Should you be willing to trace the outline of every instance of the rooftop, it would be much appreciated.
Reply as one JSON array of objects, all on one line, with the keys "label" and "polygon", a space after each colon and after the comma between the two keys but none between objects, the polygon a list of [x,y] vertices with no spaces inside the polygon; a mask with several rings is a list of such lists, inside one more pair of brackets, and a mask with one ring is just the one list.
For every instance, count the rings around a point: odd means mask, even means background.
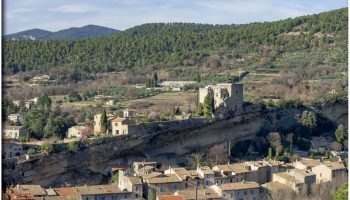
[{"label": "rooftop", "polygon": [[142,182],[141,178],[137,177],[128,177],[128,178],[132,184],[137,185],[142,184]]},{"label": "rooftop", "polygon": [[152,178],[150,178],[146,181],[151,184],[155,184],[170,183],[178,183],[183,181],[176,175],[174,174],[162,175],[164,174],[160,175]]},{"label": "rooftop", "polygon": [[182,195],[159,195],[158,198],[159,196],[159,200],[185,200],[184,196]]},{"label": "rooftop", "polygon": [[273,173],[273,176],[278,176],[290,182],[293,182],[297,184],[299,183],[303,183],[302,182],[296,179],[295,176],[292,175],[287,172],[281,172],[277,173]]},{"label": "rooftop", "polygon": [[313,159],[303,159],[296,161],[300,163],[301,163],[307,167],[313,167],[321,164],[321,162],[317,160]]},{"label": "rooftop", "polygon": [[304,170],[298,169],[294,169],[292,170],[296,173],[302,174],[304,176],[315,176],[315,174],[311,172]]},{"label": "rooftop", "polygon": [[[207,189],[198,189],[198,191],[197,195],[198,199],[215,199],[220,198],[220,195],[213,190],[215,189],[209,188]],[[190,190],[191,189],[187,190],[180,190],[176,192],[176,193],[184,196],[186,200],[190,200],[195,199],[195,190]]]},{"label": "rooftop", "polygon": [[222,190],[225,191],[234,190],[251,189],[259,188],[259,187],[258,183],[254,182],[239,182],[235,183],[225,183],[221,185],[217,186]]},{"label": "rooftop", "polygon": [[44,189],[39,185],[19,185],[15,187],[14,186],[13,190],[18,193],[31,193],[35,195],[33,196],[41,196],[45,195],[46,197],[46,193],[45,189]]},{"label": "rooftop", "polygon": [[326,166],[332,170],[346,169],[346,168],[343,163],[337,162],[325,161],[321,164],[327,165]]}]

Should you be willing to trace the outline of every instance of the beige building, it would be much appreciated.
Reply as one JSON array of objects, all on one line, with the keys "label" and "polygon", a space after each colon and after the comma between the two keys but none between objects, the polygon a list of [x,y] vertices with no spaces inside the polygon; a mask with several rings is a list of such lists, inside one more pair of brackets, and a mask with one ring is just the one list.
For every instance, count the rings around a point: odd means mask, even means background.
[{"label": "beige building", "polygon": [[2,131],[3,131],[2,137],[4,138],[2,139],[18,139],[20,137],[26,137],[26,133],[23,127],[21,126],[4,126]]},{"label": "beige building", "polygon": [[185,184],[180,177],[175,174],[164,174],[156,172],[153,172],[149,174],[144,176],[143,175],[143,179],[146,184],[148,189],[147,194],[148,197],[152,199],[153,198],[157,195],[160,194],[160,195],[165,194],[173,194],[178,190],[182,190],[186,188]]},{"label": "beige building", "polygon": [[200,88],[199,91],[199,102],[203,104],[204,100],[207,95],[212,95],[214,98],[214,108],[216,109],[222,106],[227,109],[236,111],[237,110],[241,110],[243,107],[243,84],[242,84],[220,83],[222,84],[213,85],[209,85],[204,88]]},{"label": "beige building", "polygon": [[21,123],[21,125],[24,121],[24,116],[22,114],[16,113],[17,114],[12,114],[8,115],[8,120],[13,122],[16,123]]},{"label": "beige building", "polygon": [[212,186],[212,187],[216,193],[217,192],[221,197],[221,199],[243,200],[258,200],[265,199],[265,197],[264,196],[260,194],[260,186],[255,182],[249,182],[241,181],[243,182],[233,183],[227,183],[220,185],[216,185]]},{"label": "beige building", "polygon": [[84,126],[74,126],[68,129],[67,138],[77,137],[81,137],[85,134],[91,134],[87,131],[89,130]]},{"label": "beige building", "polygon": [[286,172],[282,172],[276,173],[273,174],[273,182],[278,182],[283,184],[287,186],[298,193],[302,191],[305,186],[307,188],[306,189],[310,190],[312,185],[316,182],[316,174],[313,173],[309,171],[297,169],[293,169],[295,170],[290,170]]},{"label": "beige building", "polygon": [[340,181],[346,180],[347,176],[346,168],[343,163],[337,162],[325,161],[318,165],[311,168],[312,172],[316,174],[316,179],[317,183],[327,182],[332,181],[330,182],[339,180]]},{"label": "beige building", "polygon": [[130,198],[134,198],[137,199],[142,198],[143,193],[143,189],[142,182],[141,178],[137,177],[130,177],[125,175],[125,171],[123,170],[119,170],[118,172],[119,176],[118,181],[118,188],[123,191],[130,191],[133,193],[129,195]]},{"label": "beige building", "polygon": [[129,128],[132,128],[129,126],[136,123],[134,121],[127,118],[124,118],[118,117],[112,120],[111,119],[112,135],[118,136],[119,135],[125,135],[129,134]]}]

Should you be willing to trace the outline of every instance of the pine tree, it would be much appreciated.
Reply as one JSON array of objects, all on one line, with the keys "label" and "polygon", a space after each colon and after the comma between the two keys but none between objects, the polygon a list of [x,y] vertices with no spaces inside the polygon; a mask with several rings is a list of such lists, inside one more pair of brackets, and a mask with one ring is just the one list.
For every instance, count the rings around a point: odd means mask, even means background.
[{"label": "pine tree", "polygon": [[107,131],[107,117],[106,110],[103,110],[100,121],[101,129],[101,134],[105,134]]}]

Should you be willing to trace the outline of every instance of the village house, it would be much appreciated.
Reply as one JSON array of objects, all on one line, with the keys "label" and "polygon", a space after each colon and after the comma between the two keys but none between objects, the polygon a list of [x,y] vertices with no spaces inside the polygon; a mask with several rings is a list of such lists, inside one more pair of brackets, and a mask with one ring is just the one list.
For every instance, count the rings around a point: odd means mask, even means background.
[{"label": "village house", "polygon": [[19,113],[14,113],[16,114],[9,114],[8,116],[8,120],[13,122],[16,123],[21,123],[21,125],[24,121],[24,117],[23,115]]},{"label": "village house", "polygon": [[134,132],[133,129],[135,127],[131,125],[135,125],[135,121],[128,118],[124,118],[118,117],[112,120],[111,119],[111,124],[112,130],[111,130],[112,135],[118,136],[119,135],[127,135],[130,133]]},{"label": "village house", "polygon": [[[38,97],[35,97],[35,98],[28,100],[24,101],[25,106],[26,108],[30,108],[32,105],[36,105],[37,101],[38,101]],[[21,100],[13,100],[12,102],[15,106],[19,107],[20,105]]]},{"label": "village house", "polygon": [[164,174],[173,174],[177,175],[185,186],[185,188],[191,187],[197,183],[198,187],[200,188],[204,188],[204,178],[199,176],[198,172],[198,168],[197,170],[187,170],[184,168],[176,168],[168,167],[170,168],[166,170],[165,169]]},{"label": "village house", "polygon": [[21,126],[4,126],[2,132],[3,130],[2,138],[5,139],[18,139],[20,137],[26,137],[26,133],[23,127]]},{"label": "village house", "polygon": [[346,168],[343,163],[339,162],[324,161],[318,165],[311,168],[311,171],[316,174],[316,179],[317,183],[327,182],[338,181],[342,181],[346,179],[347,177],[347,173]]},{"label": "village house", "polygon": [[147,196],[154,198],[157,194],[172,194],[178,190],[184,189],[186,188],[185,183],[183,183],[180,177],[179,177],[175,174],[164,174],[156,172],[153,172],[149,174],[142,177],[148,189],[147,192]]},{"label": "village house", "polygon": [[216,185],[212,186],[212,187],[216,193],[217,192],[221,197],[221,199],[227,199],[240,200],[245,199],[258,200],[262,200],[266,198],[264,196],[260,194],[260,186],[255,182],[251,182],[241,181],[243,182],[231,183],[227,183],[219,185]]},{"label": "village house", "polygon": [[149,173],[157,171],[157,162],[146,160],[135,160],[132,165],[133,167],[134,172],[136,176],[143,176],[149,174]]},{"label": "village house", "polygon": [[89,133],[90,134],[88,129],[84,126],[73,126],[69,128],[67,134],[67,138],[77,137],[77,138],[85,136],[87,137]]},{"label": "village house", "polygon": [[194,84],[197,82],[195,81],[160,81],[158,84],[159,86],[168,88],[173,90],[174,91],[180,91],[182,90],[184,86]]},{"label": "village house", "polygon": [[311,185],[315,183],[316,181],[316,175],[313,173],[309,171],[299,169],[295,169],[293,170],[289,170],[285,172],[274,173],[272,182],[278,182],[284,184],[298,193],[302,191],[305,186],[308,191],[311,189]]},{"label": "village house", "polygon": [[203,88],[199,88],[199,103],[204,103],[204,100],[207,95],[212,95],[214,99],[214,108],[216,109],[220,107],[223,107],[229,110],[235,111],[242,110],[243,108],[243,84],[237,84],[239,83],[234,84],[230,83],[220,83],[222,84],[213,85],[209,85]]},{"label": "village house", "polygon": [[47,82],[51,80],[51,76],[49,75],[44,75],[40,76],[35,76],[32,78],[33,82]]},{"label": "village house", "polygon": [[133,193],[128,197],[137,199],[142,198],[143,192],[143,184],[141,178],[137,177],[134,177],[126,176],[126,172],[123,170],[119,170],[118,173],[119,176],[118,181],[118,187],[123,191],[130,191]]}]

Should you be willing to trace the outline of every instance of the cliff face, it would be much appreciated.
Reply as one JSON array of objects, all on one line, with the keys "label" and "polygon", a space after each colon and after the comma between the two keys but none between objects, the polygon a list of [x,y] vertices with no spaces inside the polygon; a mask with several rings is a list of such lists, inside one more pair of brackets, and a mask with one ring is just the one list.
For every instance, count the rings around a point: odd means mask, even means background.
[{"label": "cliff face", "polygon": [[86,184],[96,184],[100,183],[108,172],[110,162],[114,160],[124,158],[136,152],[142,153],[153,159],[157,159],[163,155],[170,154],[176,157],[180,157],[196,150],[205,148],[223,141],[230,140],[234,142],[255,137],[256,133],[262,129],[269,130],[273,130],[279,127],[283,127],[287,128],[296,124],[295,116],[302,112],[297,109],[286,109],[269,111],[267,112],[257,108],[252,109],[246,109],[245,113],[239,114],[232,118],[212,120],[195,119],[187,121],[154,123],[150,126],[142,125],[137,134],[120,138],[116,137],[90,141],[81,144],[80,150],[76,152],[68,152],[63,146],[61,151],[47,156],[37,155],[28,161],[18,161],[17,159],[3,160],[3,183],[7,184],[12,183],[22,183],[40,184],[44,186],[61,186],[67,184],[75,185]]}]

